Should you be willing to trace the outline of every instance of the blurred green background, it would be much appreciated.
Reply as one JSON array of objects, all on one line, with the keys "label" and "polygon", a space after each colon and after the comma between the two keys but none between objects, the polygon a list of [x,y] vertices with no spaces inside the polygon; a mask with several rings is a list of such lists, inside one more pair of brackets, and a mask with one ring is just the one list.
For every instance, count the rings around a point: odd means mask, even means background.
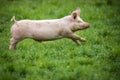
[{"label": "blurred green background", "polygon": [[[120,78],[120,1],[116,0],[0,0],[0,80],[119,80]],[[81,9],[81,13],[80,17],[85,21],[90,23],[91,27],[85,30],[84,30],[77,32],[77,34],[87,39],[87,43],[83,43],[79,46],[76,46],[71,40],[65,39],[58,40],[54,41],[50,41],[41,43],[35,42],[35,41],[31,39],[27,39],[21,42],[17,45],[17,50],[13,51],[9,50],[9,41],[11,37],[10,29],[13,23],[14,22],[10,22],[11,17],[15,15],[17,20],[26,19],[38,20],[43,19],[50,19],[61,18],[67,15],[70,15],[72,11],[73,11],[78,7],[82,8]]]}]

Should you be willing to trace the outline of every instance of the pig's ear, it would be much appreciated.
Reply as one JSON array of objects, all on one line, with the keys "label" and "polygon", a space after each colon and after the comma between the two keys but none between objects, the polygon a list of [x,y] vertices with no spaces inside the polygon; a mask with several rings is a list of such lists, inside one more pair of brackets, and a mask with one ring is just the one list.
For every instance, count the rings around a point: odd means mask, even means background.
[{"label": "pig's ear", "polygon": [[80,11],[81,12],[79,7],[78,9],[77,7],[76,12],[79,16],[80,15]]},{"label": "pig's ear", "polygon": [[77,8],[76,10],[72,12],[72,16],[75,20],[76,18],[76,17],[80,15],[80,8]]},{"label": "pig's ear", "polygon": [[77,18],[77,13],[75,12],[72,13],[72,18],[75,19]]}]

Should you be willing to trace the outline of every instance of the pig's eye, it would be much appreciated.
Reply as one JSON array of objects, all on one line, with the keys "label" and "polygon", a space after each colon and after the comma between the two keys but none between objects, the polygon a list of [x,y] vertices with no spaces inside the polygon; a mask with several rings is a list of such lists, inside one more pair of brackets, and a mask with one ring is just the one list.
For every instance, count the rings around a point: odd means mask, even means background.
[{"label": "pig's eye", "polygon": [[81,23],[81,21],[78,21],[78,23]]}]

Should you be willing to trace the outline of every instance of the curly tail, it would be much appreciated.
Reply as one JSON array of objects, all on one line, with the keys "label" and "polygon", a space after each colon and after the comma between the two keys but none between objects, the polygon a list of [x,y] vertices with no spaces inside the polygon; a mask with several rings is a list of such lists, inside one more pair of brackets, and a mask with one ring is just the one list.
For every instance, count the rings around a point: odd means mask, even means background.
[{"label": "curly tail", "polygon": [[17,20],[15,18],[15,17],[14,15],[11,19],[12,22],[13,20],[16,24]]}]

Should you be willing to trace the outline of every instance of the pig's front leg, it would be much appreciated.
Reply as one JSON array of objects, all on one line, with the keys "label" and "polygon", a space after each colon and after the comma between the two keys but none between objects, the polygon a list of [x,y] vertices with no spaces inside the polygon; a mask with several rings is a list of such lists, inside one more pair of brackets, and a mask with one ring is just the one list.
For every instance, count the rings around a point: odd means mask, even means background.
[{"label": "pig's front leg", "polygon": [[83,38],[80,38],[79,36],[74,33],[72,33],[67,36],[67,37],[71,39],[72,39],[78,46],[80,42],[84,42],[87,41]]},{"label": "pig's front leg", "polygon": [[80,43],[80,41],[73,39],[72,39],[78,46]]}]

